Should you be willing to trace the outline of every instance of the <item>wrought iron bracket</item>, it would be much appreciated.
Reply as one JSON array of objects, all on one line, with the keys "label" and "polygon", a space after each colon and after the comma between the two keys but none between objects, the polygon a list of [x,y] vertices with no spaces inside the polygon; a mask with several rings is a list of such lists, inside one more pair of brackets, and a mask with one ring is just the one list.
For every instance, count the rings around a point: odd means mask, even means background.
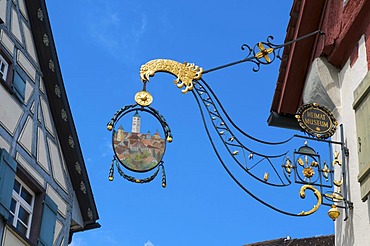
[{"label": "wrought iron bracket", "polygon": [[176,61],[165,59],[158,59],[152,60],[141,66],[140,71],[140,78],[144,85],[143,91],[146,91],[146,82],[158,72],[164,72],[169,73],[177,77],[174,81],[178,88],[186,87],[182,91],[184,94],[193,89],[193,81],[201,80],[202,75],[225,68],[236,65],[241,63],[250,62],[256,66],[251,69],[255,72],[259,71],[261,65],[267,65],[273,63],[276,59],[282,60],[280,53],[283,48],[291,44],[313,36],[317,34],[323,35],[324,33],[320,30],[316,31],[279,45],[272,43],[273,36],[268,36],[266,42],[259,42],[252,47],[246,44],[241,45],[241,49],[247,51],[247,56],[243,59],[213,68],[205,70],[193,63],[186,62],[182,63]]},{"label": "wrought iron bracket", "polygon": [[[242,44],[241,49],[247,52],[247,56],[240,60],[206,70],[192,63],[181,63],[166,59],[155,59],[141,66],[140,71],[140,78],[143,83],[143,89],[134,96],[137,104],[127,106],[117,111],[107,126],[108,130],[112,130],[117,120],[126,112],[131,112],[137,107],[156,116],[163,128],[168,142],[172,141],[172,134],[163,117],[155,110],[149,106],[154,99],[147,90],[147,81],[158,72],[170,73],[177,78],[173,81],[184,93],[191,92],[197,102],[208,138],[220,162],[227,173],[241,189],[261,203],[278,212],[292,216],[307,216],[317,211],[321,205],[331,206],[328,214],[334,221],[340,214],[337,207],[345,211],[344,220],[348,219],[348,209],[353,209],[353,203],[347,200],[346,167],[346,158],[349,154],[349,149],[345,146],[343,126],[341,124],[341,138],[340,142],[329,140],[315,136],[306,136],[294,135],[288,139],[280,142],[269,142],[258,139],[248,134],[235,124],[224,109],[220,101],[204,79],[202,75],[242,63],[249,62],[253,64],[252,70],[257,73],[262,65],[269,65],[277,59],[282,61],[281,52],[284,47],[315,35],[324,35],[322,31],[318,30],[280,45],[272,43],[273,37],[269,36],[265,42],[259,42],[253,46]],[[316,196],[316,203],[313,208],[299,212],[290,212],[276,207],[257,196],[238,180],[222,157],[226,153],[238,170],[266,185],[282,188],[295,184],[301,185],[299,192],[301,199],[305,198],[305,192],[308,188]],[[277,154],[266,154],[255,150],[253,146],[248,145],[241,141],[239,136],[252,142],[267,146],[281,146],[291,143],[296,140],[305,140],[305,144],[291,154],[290,150]],[[132,182],[139,183],[146,183],[152,181],[162,167],[162,186],[166,187],[165,171],[161,161],[153,175],[144,179],[137,179],[124,173],[117,164],[117,170],[122,177]],[[327,154],[324,158],[312,147],[308,145],[308,141],[327,146]],[[340,180],[334,180],[334,165],[341,166]],[[115,156],[110,171],[109,178],[113,179],[114,163],[117,163],[117,156]],[[271,171],[265,171],[263,175],[254,170],[266,167]],[[216,141],[227,151],[220,151]],[[211,128],[216,136],[212,137]],[[340,151],[333,150],[333,146]]]}]

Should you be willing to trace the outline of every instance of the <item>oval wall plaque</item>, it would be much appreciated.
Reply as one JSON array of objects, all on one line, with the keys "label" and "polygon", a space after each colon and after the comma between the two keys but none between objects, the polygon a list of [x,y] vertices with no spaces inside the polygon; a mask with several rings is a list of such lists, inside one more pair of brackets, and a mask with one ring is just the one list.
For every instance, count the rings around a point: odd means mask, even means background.
[{"label": "oval wall plaque", "polygon": [[320,139],[325,139],[332,136],[335,132],[338,124],[335,118],[332,113],[328,109],[323,106],[318,105],[317,103],[312,103],[310,104],[306,104],[300,107],[297,112],[295,116],[301,128],[306,132],[311,135]]}]

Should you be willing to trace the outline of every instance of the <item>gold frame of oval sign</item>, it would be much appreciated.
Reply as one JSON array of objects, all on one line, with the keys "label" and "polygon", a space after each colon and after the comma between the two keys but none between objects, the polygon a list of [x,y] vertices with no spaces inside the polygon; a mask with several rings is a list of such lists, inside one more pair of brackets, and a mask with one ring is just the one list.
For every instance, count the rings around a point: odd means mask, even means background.
[{"label": "gold frame of oval sign", "polygon": [[309,103],[311,104],[306,104],[300,107],[297,112],[295,116],[301,128],[310,135],[320,139],[325,139],[332,136],[335,132],[338,125],[338,123],[333,114],[333,113],[323,106],[321,106],[316,103]]}]

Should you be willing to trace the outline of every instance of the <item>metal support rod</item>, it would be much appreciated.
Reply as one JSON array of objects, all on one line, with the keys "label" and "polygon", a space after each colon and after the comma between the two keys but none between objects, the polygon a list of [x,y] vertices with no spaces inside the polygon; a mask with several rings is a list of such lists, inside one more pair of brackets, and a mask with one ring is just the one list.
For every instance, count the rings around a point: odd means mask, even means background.
[{"label": "metal support rod", "polygon": [[[235,65],[245,62],[255,60],[255,56],[250,56],[241,60],[233,62],[223,65],[213,68],[203,71],[202,75],[203,74],[204,74],[218,70]],[[320,30],[317,30],[317,31],[310,33],[298,38],[285,43],[280,45],[275,45],[274,47],[275,51],[276,49],[280,49],[285,46],[289,45],[298,41],[305,39],[314,35],[318,33],[321,35],[325,34]]]},{"label": "metal support rod", "polygon": [[347,149],[345,144],[344,133],[343,124],[341,124],[340,127],[341,140],[342,144],[341,143],[342,161],[342,169],[343,187],[344,204],[345,216],[344,220],[345,222],[348,218],[348,210],[347,191],[347,186],[346,167],[346,157]]}]

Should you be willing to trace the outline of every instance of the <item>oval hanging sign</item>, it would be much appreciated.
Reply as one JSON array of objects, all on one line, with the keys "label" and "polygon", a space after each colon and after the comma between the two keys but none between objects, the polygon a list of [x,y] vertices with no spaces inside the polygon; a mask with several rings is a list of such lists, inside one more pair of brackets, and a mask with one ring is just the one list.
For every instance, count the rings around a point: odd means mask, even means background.
[{"label": "oval hanging sign", "polygon": [[328,109],[323,106],[321,106],[316,103],[312,103],[310,104],[306,104],[300,107],[297,112],[295,116],[301,128],[306,132],[311,135],[320,139],[325,139],[332,136],[335,132],[338,124],[333,114]]}]

